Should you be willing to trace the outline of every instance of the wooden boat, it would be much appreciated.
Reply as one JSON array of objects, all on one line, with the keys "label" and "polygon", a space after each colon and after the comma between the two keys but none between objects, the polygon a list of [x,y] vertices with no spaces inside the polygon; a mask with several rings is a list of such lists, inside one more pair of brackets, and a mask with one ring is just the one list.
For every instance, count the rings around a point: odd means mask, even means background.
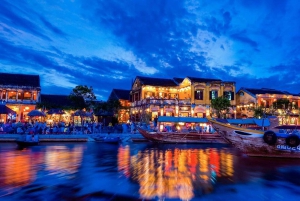
[{"label": "wooden boat", "polygon": [[17,145],[20,147],[24,147],[35,146],[39,144],[39,142],[29,141],[16,140]]},{"label": "wooden boat", "polygon": [[217,133],[213,134],[203,134],[195,132],[186,133],[182,132],[151,132],[141,128],[137,128],[141,135],[152,142],[163,143],[198,143],[202,144],[209,143],[219,143],[223,144],[227,142],[218,134]]},{"label": "wooden boat", "polygon": [[100,142],[112,144],[119,144],[121,141],[120,137],[111,137],[108,136],[104,137],[96,137],[93,139],[97,142]]},{"label": "wooden boat", "polygon": [[35,146],[39,144],[39,136],[37,135],[31,136],[33,135],[26,135],[26,136],[21,138],[21,139],[16,140],[16,142],[18,146],[19,147],[23,148],[26,147]]},{"label": "wooden boat", "polygon": [[225,138],[225,139],[243,152],[250,156],[278,157],[295,158],[300,158],[300,133],[295,130],[291,133],[284,132],[282,133],[276,131],[281,127],[271,127],[271,130],[264,131],[262,130],[254,130],[243,128],[237,127],[225,122],[221,122],[216,119],[212,119],[211,117],[207,117],[208,120],[217,132]]}]

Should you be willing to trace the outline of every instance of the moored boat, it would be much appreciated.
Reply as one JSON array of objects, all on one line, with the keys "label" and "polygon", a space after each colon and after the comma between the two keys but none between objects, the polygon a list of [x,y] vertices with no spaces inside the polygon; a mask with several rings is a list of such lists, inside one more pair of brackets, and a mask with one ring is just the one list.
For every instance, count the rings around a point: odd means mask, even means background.
[{"label": "moored boat", "polygon": [[26,135],[26,136],[21,138],[21,139],[16,140],[16,142],[18,146],[19,147],[23,148],[26,147],[35,146],[39,144],[39,136],[37,135]]},{"label": "moored boat", "polygon": [[212,130],[206,118],[182,117],[160,116],[158,119],[158,123],[157,128],[153,128],[156,130],[150,131],[148,129],[138,128],[138,130],[144,138],[152,142],[163,143],[196,143],[218,143],[225,144],[226,142],[220,135]]},{"label": "moored boat", "polygon": [[270,130],[265,131],[261,130],[255,130],[234,126],[229,123],[219,121],[208,116],[208,120],[217,132],[221,135],[228,141],[247,155],[252,156],[277,157],[296,158],[300,158],[300,133],[295,130],[289,133],[285,132],[277,132],[278,129],[280,129],[280,126],[274,127],[270,127]]},{"label": "moored boat", "polygon": [[141,128],[137,128],[141,135],[145,138],[152,142],[163,143],[198,143],[202,144],[209,143],[218,143],[225,144],[226,142],[220,135],[216,133],[212,134],[212,133],[205,134],[194,132],[155,132],[148,131],[146,130]]},{"label": "moored boat", "polygon": [[96,142],[100,142],[112,144],[119,144],[121,142],[121,138],[119,137],[111,137],[105,136],[107,137],[95,137],[94,139]]}]

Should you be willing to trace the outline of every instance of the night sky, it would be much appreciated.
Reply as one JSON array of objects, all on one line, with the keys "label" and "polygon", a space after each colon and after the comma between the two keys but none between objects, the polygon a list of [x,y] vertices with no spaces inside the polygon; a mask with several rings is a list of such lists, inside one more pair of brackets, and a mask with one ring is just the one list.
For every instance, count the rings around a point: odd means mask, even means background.
[{"label": "night sky", "polygon": [[94,87],[98,100],[106,100],[112,88],[130,89],[132,81],[137,76],[147,76],[163,78],[182,77],[189,76],[207,78],[217,78],[227,81],[235,81],[237,85],[237,91],[240,87],[271,88],[288,91],[292,93],[300,93],[300,73],[300,5],[299,0],[160,0],[29,0],[1,0],[0,7],[0,72],[34,74],[40,75],[43,94],[69,94],[74,86],[82,84]]}]

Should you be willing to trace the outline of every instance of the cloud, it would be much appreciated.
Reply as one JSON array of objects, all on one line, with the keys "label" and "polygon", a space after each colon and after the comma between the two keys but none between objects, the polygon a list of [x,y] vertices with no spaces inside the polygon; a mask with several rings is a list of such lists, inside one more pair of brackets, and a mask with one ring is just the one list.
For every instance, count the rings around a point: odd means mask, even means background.
[{"label": "cloud", "polygon": [[3,0],[0,5],[0,10],[1,10],[0,14],[0,18],[3,23],[13,27],[17,27],[32,34],[40,37],[46,40],[51,41],[51,39],[43,33],[43,31],[30,20],[20,15],[21,14],[25,14],[18,9],[18,8],[4,0]]},{"label": "cloud", "polygon": [[52,24],[47,20],[45,18],[41,16],[39,17],[42,23],[51,31],[56,34],[60,36],[64,36],[65,38],[66,34],[64,32]]},{"label": "cloud", "polygon": [[8,71],[14,68],[19,72],[40,74],[43,82],[45,92],[69,93],[72,87],[80,84],[84,84],[93,86],[99,97],[105,99],[109,94],[112,88],[119,88],[130,89],[132,80],[138,75],[166,78],[191,76],[195,77],[218,78],[225,80],[236,81],[237,85],[247,87],[251,86],[286,89],[296,92],[299,78],[297,71],[300,62],[299,57],[300,50],[296,42],[300,37],[300,27],[297,20],[300,16],[298,1],[249,1],[243,0],[239,1],[227,0],[222,1],[196,0],[148,0],[138,1],[134,0],[120,1],[114,0],[106,1],[92,0],[70,1],[21,1],[17,3],[12,1],[3,0],[0,6],[0,48],[5,51],[0,51],[0,65],[1,71]]}]

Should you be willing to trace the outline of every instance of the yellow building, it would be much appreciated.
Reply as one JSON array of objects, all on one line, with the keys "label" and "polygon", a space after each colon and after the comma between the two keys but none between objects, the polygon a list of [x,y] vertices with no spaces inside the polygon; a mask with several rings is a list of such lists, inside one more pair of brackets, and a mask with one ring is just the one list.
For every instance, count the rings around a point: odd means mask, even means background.
[{"label": "yellow building", "polygon": [[[273,89],[263,88],[259,89],[253,88],[242,88],[237,92],[237,113],[238,117],[254,117],[254,111],[253,109],[261,106],[266,114],[275,115],[279,117],[279,124],[299,124],[299,116],[300,94],[292,94],[288,92]],[[276,102],[281,99],[289,100],[287,106],[276,105]]]},{"label": "yellow building", "polygon": [[0,73],[0,102],[10,108],[16,112],[16,116],[1,115],[0,120],[1,122],[8,120],[24,121],[28,120],[27,113],[32,110],[36,108],[36,104],[39,100],[41,88],[40,85],[40,80],[39,75],[12,74],[8,73]]},{"label": "yellow building", "polygon": [[[204,117],[211,112],[211,100],[225,94],[230,100],[233,107],[236,103],[234,95],[236,90],[235,86],[235,82],[226,82],[219,79],[196,78],[192,77],[167,79],[136,76],[130,93],[131,107],[131,115],[134,121],[140,121],[144,113],[148,114],[153,118],[157,116],[181,116]],[[234,109],[230,110],[232,115],[234,115]]]}]

